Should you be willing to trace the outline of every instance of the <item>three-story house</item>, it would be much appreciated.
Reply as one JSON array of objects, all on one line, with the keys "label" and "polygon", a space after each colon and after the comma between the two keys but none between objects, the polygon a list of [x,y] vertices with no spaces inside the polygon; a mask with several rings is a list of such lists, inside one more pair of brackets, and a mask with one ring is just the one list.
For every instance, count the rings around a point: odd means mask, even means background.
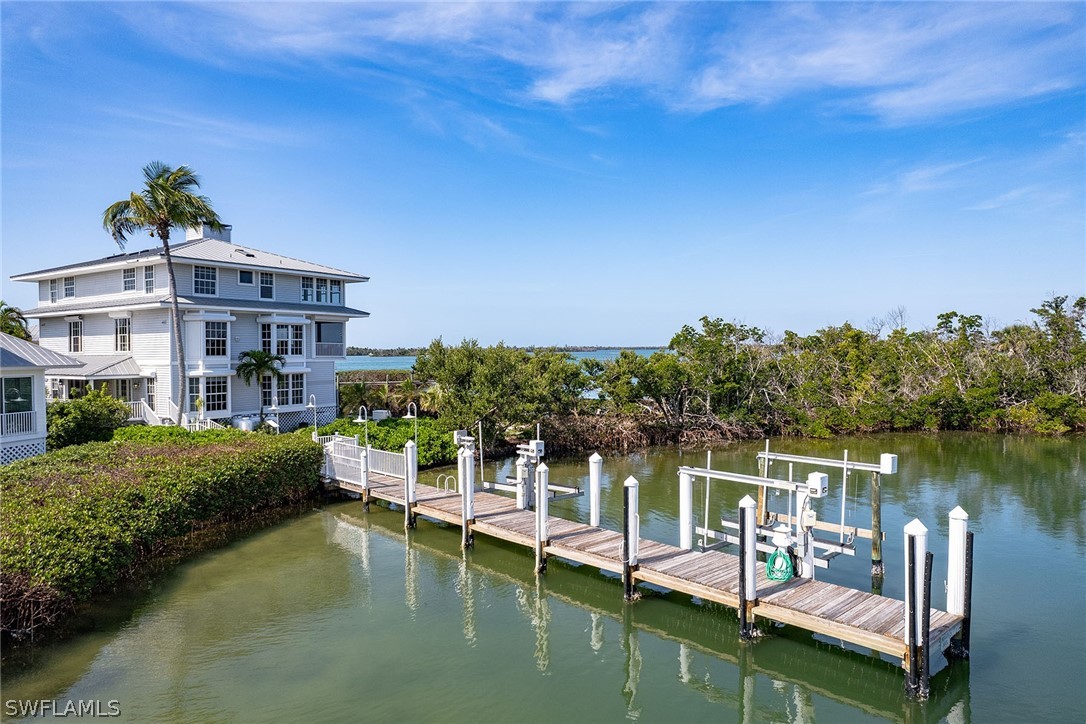
[{"label": "three-story house", "polygon": [[[77,359],[82,367],[45,370],[48,393],[51,398],[66,398],[89,386],[107,386],[113,396],[128,401],[136,419],[179,422],[204,418],[227,424],[275,406],[282,429],[329,421],[336,416],[335,362],[346,358],[346,322],[369,314],[346,306],[346,285],[369,280],[365,276],[232,243],[230,226],[218,233],[203,227],[187,230],[186,241],[171,246],[184,339],[186,384],[180,409],[174,404],[177,366],[165,256],[161,247],[16,275],[11,279],[39,284],[39,305],[24,315],[39,320],[39,345]],[[247,386],[235,373],[240,353],[258,349],[284,356],[281,380],[268,376]]]}]

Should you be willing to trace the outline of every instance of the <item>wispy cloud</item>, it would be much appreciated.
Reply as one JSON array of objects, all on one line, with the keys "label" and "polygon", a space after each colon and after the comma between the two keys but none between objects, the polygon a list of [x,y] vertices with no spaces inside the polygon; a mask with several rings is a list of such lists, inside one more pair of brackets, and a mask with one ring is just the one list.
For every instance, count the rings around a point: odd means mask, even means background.
[{"label": "wispy cloud", "polygon": [[541,4],[513,3],[360,4],[226,3],[195,6],[122,5],[136,30],[147,27],[148,14],[154,14],[156,34],[167,29],[179,51],[211,63],[247,57],[292,62],[361,62],[415,78],[420,72],[516,103],[570,105],[599,94],[644,93],[667,108],[697,112],[738,104],[767,104],[815,93],[824,112],[858,114],[893,124],[911,124],[1027,100],[1083,86],[1086,69],[1081,50],[1086,39],[1083,6],[1077,4],[993,3],[643,4],[621,6],[599,3]]},{"label": "wispy cloud", "polygon": [[107,114],[123,120],[168,127],[181,130],[201,138],[208,144],[231,147],[243,147],[255,145],[304,145],[306,139],[294,130],[273,125],[239,120],[230,118],[196,114],[172,109],[169,113],[150,111],[132,111],[111,107],[102,110]]},{"label": "wispy cloud", "polygon": [[890,194],[912,194],[948,188],[965,183],[959,172],[983,161],[981,158],[967,160],[920,165],[902,170],[888,179],[877,183],[871,188],[861,194],[861,196],[870,196]]},{"label": "wispy cloud", "polygon": [[965,208],[968,211],[988,211],[1010,207],[1023,207],[1032,210],[1055,207],[1067,201],[1070,195],[1065,192],[1057,191],[1037,185],[1028,185],[1013,189]]}]

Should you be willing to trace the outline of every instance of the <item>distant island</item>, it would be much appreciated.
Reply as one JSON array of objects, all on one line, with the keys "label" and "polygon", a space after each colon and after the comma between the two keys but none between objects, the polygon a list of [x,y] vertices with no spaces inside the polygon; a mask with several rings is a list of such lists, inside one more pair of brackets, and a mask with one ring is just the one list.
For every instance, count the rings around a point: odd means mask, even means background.
[{"label": "distant island", "polygon": [[[665,349],[667,346],[657,345],[629,346],[613,345],[590,346],[540,346],[512,347],[516,349],[520,349],[531,352],[537,349],[546,349],[561,352],[595,352],[603,350],[652,350]],[[426,347],[406,348],[402,347],[392,348],[373,348],[351,346],[347,347],[347,356],[397,357],[402,356],[418,356]]]}]

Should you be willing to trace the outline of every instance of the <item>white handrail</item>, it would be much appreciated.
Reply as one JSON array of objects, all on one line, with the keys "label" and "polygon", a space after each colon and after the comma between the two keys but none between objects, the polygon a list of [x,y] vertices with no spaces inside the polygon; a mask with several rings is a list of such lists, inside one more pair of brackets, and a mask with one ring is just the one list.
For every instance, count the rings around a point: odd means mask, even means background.
[{"label": "white handrail", "polygon": [[33,411],[25,411],[23,412],[13,412],[0,415],[0,434],[7,435],[23,434],[35,431],[35,415]]}]

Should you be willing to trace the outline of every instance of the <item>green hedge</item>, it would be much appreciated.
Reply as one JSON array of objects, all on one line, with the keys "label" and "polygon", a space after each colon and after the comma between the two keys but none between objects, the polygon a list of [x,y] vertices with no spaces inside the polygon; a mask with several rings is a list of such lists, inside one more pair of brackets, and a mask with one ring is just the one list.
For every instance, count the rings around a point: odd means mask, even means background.
[{"label": "green hedge", "polygon": [[[452,430],[429,418],[418,418],[418,459],[420,468],[455,463],[457,448],[453,441]],[[371,446],[378,449],[396,452],[402,451],[405,444],[414,437],[415,427],[413,419],[395,418],[375,423],[371,421],[367,422],[369,429],[369,442]],[[360,440],[364,440],[366,424],[357,424],[346,418],[341,418],[319,429],[319,435],[329,435],[336,434],[350,436],[358,435]],[[311,431],[299,430],[299,434],[310,434]]]},{"label": "green hedge", "polygon": [[[0,537],[0,566],[3,582],[0,604],[5,632],[27,631],[49,617],[49,610],[64,607],[116,582],[129,570],[153,556],[169,539],[184,535],[207,524],[239,520],[260,509],[303,500],[316,491],[323,451],[306,437],[292,435],[272,436],[228,433],[220,440],[209,440],[207,434],[152,444],[129,441],[98,443],[70,447],[0,468],[0,515],[4,521]],[[49,593],[46,608],[35,616],[24,603],[29,591]]]}]

